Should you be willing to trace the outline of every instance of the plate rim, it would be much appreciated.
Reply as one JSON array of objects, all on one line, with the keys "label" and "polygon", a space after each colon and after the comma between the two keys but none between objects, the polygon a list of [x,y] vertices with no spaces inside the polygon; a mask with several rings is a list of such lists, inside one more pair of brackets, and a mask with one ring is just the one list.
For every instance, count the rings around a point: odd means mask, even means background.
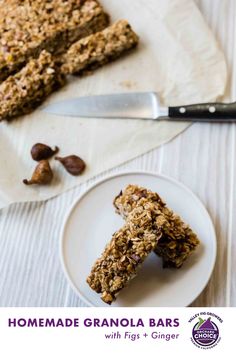
[{"label": "plate rim", "polygon": [[154,171],[150,171],[139,169],[134,170],[126,170],[109,174],[108,176],[99,178],[96,182],[93,183],[82,192],[78,198],[74,201],[65,215],[60,232],[59,239],[59,255],[60,261],[64,275],[70,286],[76,294],[87,306],[92,307],[102,307],[95,305],[91,302],[81,293],[72,280],[67,269],[66,264],[64,257],[63,248],[65,233],[66,228],[69,221],[70,216],[73,212],[76,207],[85,196],[94,189],[101,184],[112,179],[117,177],[126,176],[131,174],[144,175],[151,176],[164,179],[182,188],[187,192],[194,198],[196,202],[200,204],[206,215],[208,219],[210,228],[211,228],[213,239],[213,254],[212,261],[210,265],[210,269],[209,274],[204,284],[200,289],[194,298],[190,303],[179,307],[186,307],[190,306],[192,302],[196,300],[203,291],[207,285],[213,273],[216,261],[217,251],[217,240],[215,228],[211,217],[208,211],[205,206],[201,200],[191,189],[181,182],[174,178],[161,173],[158,173]]}]

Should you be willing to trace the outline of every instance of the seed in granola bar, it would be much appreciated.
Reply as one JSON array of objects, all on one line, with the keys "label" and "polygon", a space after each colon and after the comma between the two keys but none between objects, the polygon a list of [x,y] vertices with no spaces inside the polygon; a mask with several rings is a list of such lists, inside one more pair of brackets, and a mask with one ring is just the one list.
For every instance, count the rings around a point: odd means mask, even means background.
[{"label": "seed in granola bar", "polygon": [[33,146],[31,150],[31,155],[33,160],[38,161],[44,160],[50,158],[57,153],[58,153],[59,149],[56,145],[54,149],[46,145],[41,143],[38,143],[34,145]]},{"label": "seed in granola bar", "polygon": [[141,260],[139,256],[135,254],[134,254],[131,256],[134,261],[138,263],[139,261],[140,263],[140,259]]},{"label": "seed in granola bar", "polygon": [[50,184],[53,178],[53,173],[49,163],[47,160],[43,160],[39,162],[39,163],[36,167],[32,176],[30,180],[24,179],[23,182],[24,184],[29,185],[35,184],[40,185],[45,185]]},{"label": "seed in granola bar", "polygon": [[56,157],[55,160],[59,161],[64,166],[68,173],[69,173],[72,175],[77,176],[81,174],[85,170],[86,166],[85,162],[79,157],[75,155],[71,155],[63,158],[61,157]]}]

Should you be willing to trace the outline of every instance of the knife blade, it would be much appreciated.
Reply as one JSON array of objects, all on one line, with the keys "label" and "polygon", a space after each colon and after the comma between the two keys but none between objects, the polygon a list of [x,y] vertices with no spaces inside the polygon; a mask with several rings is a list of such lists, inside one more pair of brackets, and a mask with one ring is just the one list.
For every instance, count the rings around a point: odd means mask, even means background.
[{"label": "knife blade", "polygon": [[54,103],[43,108],[43,111],[50,114],[67,116],[85,118],[89,118],[144,119],[158,120],[185,121],[216,122],[231,122],[236,121],[236,102],[232,103],[206,103],[169,107],[162,106],[157,93],[153,92],[139,92],[135,93],[128,93],[103,95],[74,98]]}]

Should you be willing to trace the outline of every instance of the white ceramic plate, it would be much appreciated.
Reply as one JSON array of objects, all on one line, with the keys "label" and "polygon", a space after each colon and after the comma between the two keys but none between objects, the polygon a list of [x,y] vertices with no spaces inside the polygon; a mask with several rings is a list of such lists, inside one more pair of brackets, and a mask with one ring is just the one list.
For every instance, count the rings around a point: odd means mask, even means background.
[{"label": "white ceramic plate", "polygon": [[169,206],[187,222],[199,236],[201,243],[196,252],[189,258],[181,269],[162,269],[161,261],[154,253],[149,256],[139,271],[138,276],[122,291],[112,306],[153,306],[157,307],[188,306],[202,291],[206,285],[213,270],[216,256],[216,239],[214,229],[208,213],[197,197],[183,185],[176,181],[165,176],[142,172],[128,172],[114,175],[97,183],[79,198],[73,206],[65,221],[61,238],[61,258],[64,271],[73,288],[86,304],[93,306],[109,306],[100,300],[99,294],[92,291],[86,283],[86,279],[94,262],[101,254],[106,244],[110,239],[113,233],[121,227],[124,223],[121,217],[115,213],[112,203],[115,196],[129,184],[137,184],[159,193]]}]

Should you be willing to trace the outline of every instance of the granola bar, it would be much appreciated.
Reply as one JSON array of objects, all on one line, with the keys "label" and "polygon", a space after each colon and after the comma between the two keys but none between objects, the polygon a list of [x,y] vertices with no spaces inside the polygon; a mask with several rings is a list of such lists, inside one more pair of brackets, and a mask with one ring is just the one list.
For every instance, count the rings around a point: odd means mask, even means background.
[{"label": "granola bar", "polygon": [[31,59],[25,67],[16,74],[8,77],[0,86],[0,121],[6,119],[8,120],[21,114],[28,113],[39,104],[46,97],[59,86],[63,85],[63,77],[53,61],[51,54],[43,50],[38,59]]},{"label": "granola bar", "polygon": [[117,295],[136,275],[139,267],[150,253],[155,249],[162,235],[161,230],[166,221],[157,207],[153,204],[144,199],[137,202],[135,207],[127,217],[125,225],[113,235],[112,239],[106,247],[101,257],[97,260],[92,269],[87,281],[91,288],[98,293],[102,293],[101,298],[106,303],[110,304],[115,300]]},{"label": "granola bar", "polygon": [[119,57],[124,53],[138,45],[138,36],[134,32],[128,22],[124,20],[120,20],[111,26],[102,31],[82,39],[72,45],[62,59],[65,62],[62,66],[62,72],[68,74],[81,73],[85,69],[93,69],[109,62]]},{"label": "granola bar", "polygon": [[[69,73],[73,73],[79,71],[89,68],[95,63],[99,66],[113,60],[124,52],[137,44],[138,37],[134,33],[129,25],[126,21],[119,21],[114,25],[103,31],[88,37],[77,42],[72,46],[63,59],[68,61],[61,66],[50,53],[43,51],[38,59],[32,59],[17,73],[8,77],[0,86],[0,100],[1,104],[0,111],[0,121],[5,119],[7,120],[22,114],[30,112],[34,108],[53,91],[57,88],[59,81]],[[99,41],[102,37],[105,41]],[[102,47],[104,50],[101,55]]]},{"label": "granola bar", "polygon": [[66,51],[72,43],[95,32],[99,31],[108,26],[109,18],[97,0],[3,0],[0,4],[0,82],[7,78],[11,74],[13,74],[26,64],[30,57],[38,57],[41,51],[44,49],[56,55]]},{"label": "granola bar", "polygon": [[180,268],[184,262],[196,248],[199,243],[197,236],[185,222],[169,208],[167,207],[165,203],[158,194],[144,188],[134,185],[129,185],[126,189],[117,196],[114,201],[114,206],[119,214],[126,219],[139,202],[143,199],[147,199],[150,203],[154,203],[169,223],[163,225],[162,230],[163,236],[155,249],[156,254],[162,257],[164,267]]}]

